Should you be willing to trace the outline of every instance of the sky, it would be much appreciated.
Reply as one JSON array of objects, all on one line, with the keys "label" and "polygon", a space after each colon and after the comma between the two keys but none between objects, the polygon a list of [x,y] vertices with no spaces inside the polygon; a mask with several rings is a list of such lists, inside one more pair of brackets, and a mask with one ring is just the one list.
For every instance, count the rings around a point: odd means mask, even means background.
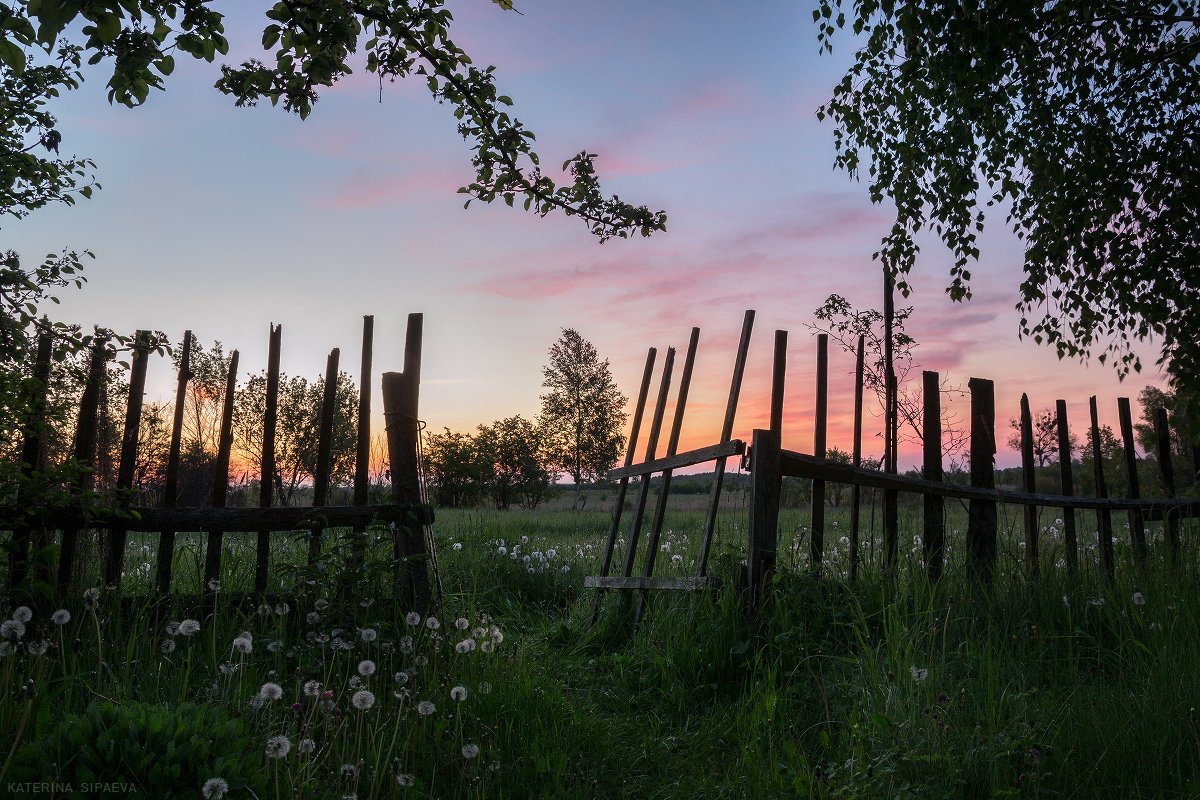
[{"label": "sky", "polygon": [[[608,360],[621,391],[635,397],[648,347],[677,347],[680,363],[693,325],[702,329],[681,450],[717,442],[744,310],[757,312],[734,436],[748,440],[754,427],[767,427],[774,330],[790,331],[783,447],[812,451],[816,344],[807,326],[829,293],[840,293],[858,308],[882,307],[882,274],[871,256],[890,227],[889,208],[870,204],[866,186],[833,169],[833,125],[814,116],[852,60],[852,39],[819,56],[810,3],[517,1],[518,15],[484,0],[448,3],[456,18],[450,32],[478,65],[495,64],[499,91],[514,98],[514,112],[536,136],[543,163],[556,165],[584,149],[594,154],[604,192],[668,212],[667,232],[600,244],[577,219],[463,201],[456,189],[472,180],[469,145],[459,137],[450,107],[433,103],[420,80],[381,85],[361,69],[324,93],[307,121],[268,105],[240,109],[213,88],[220,66],[180,57],[166,89],[135,110],[107,104],[103,77],[95,74],[56,106],[64,153],[94,158],[102,191],[73,207],[47,207],[22,220],[0,222],[0,246],[21,252],[28,263],[62,248],[93,250],[83,291],[62,293],[59,319],[125,331],[158,329],[178,342],[187,327],[205,344],[218,340],[240,351],[243,374],[265,369],[269,324],[282,324],[282,371],[317,378],[332,347],[341,348],[343,369],[357,375],[363,314],[375,316],[375,371],[400,370],[407,313],[424,313],[421,415],[431,429],[465,430],[514,414],[536,416],[547,352],[564,327],[577,329]],[[953,304],[945,293],[952,257],[934,240],[922,242],[909,300],[915,361],[964,387],[971,376],[995,380],[1000,466],[1020,463],[1003,445],[1023,391],[1036,411],[1063,397],[1074,431],[1085,428],[1088,396],[1098,395],[1102,422],[1116,426],[1116,399],[1165,382],[1155,368],[1154,343],[1140,348],[1146,370],[1120,383],[1112,367],[1059,360],[1051,349],[1018,338],[1021,245],[996,217],[982,237],[971,302]],[[830,349],[830,445],[851,449],[853,355]],[[231,63],[259,56],[266,3],[223,0]],[[174,383],[168,359],[151,362],[148,393],[166,400]],[[879,418],[867,413],[864,453],[880,453]],[[901,449],[901,469],[919,464],[920,452],[911,445]]]}]

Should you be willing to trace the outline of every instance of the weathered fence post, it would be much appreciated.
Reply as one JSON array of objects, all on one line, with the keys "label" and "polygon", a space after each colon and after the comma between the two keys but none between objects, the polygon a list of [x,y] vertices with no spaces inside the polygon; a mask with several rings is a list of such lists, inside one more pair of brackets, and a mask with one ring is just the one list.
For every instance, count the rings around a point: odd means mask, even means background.
[{"label": "weathered fence post", "polygon": [[396,593],[404,610],[414,609],[423,615],[430,609],[431,594],[428,570],[429,553],[426,547],[423,525],[428,516],[422,505],[417,452],[420,422],[418,417],[423,316],[419,312],[408,315],[403,372],[383,373],[381,380],[394,502],[403,510],[394,541],[398,584],[400,575],[399,570],[403,567],[405,580]]},{"label": "weathered fence post", "polygon": [[[143,405],[149,349],[149,332],[139,330],[135,336],[131,363],[129,393],[122,437],[122,445],[116,485],[118,505],[123,508],[128,508],[136,462],[140,423]],[[104,563],[104,584],[119,591],[124,562],[127,531],[124,526],[114,525],[109,529],[107,558]]]},{"label": "weathered fence post", "polygon": [[[1165,493],[1168,498],[1176,499],[1176,486],[1171,447],[1171,440],[1166,409],[1159,407],[1154,411],[1154,419],[1157,442],[1157,455]],[[1179,525],[1178,518],[1172,510],[1167,509],[1164,514],[1164,522],[1166,529],[1170,556],[1172,563],[1177,563],[1179,552]]]},{"label": "weathered fence post", "polygon": [[[1104,471],[1099,428],[1096,396],[1090,396],[1089,403],[1091,430],[1091,441],[1096,489],[1097,498],[1108,498],[1108,492]],[[1114,575],[1115,568],[1114,561],[1111,513],[1107,508],[1097,509],[1098,534],[1102,565],[1106,575],[1111,579]]]},{"label": "weathered fence post", "polygon": [[[853,446],[852,463],[855,469],[861,468],[862,442],[864,372],[864,335],[859,335],[857,344],[855,378]],[[861,486],[856,482],[852,487],[850,527],[850,552],[849,579],[851,583],[855,582],[858,575],[861,504]]]},{"label": "weathered fence post", "polygon": [[788,332],[784,330],[776,330],[774,341],[769,423],[770,429],[781,434],[786,380],[786,361]]},{"label": "weathered fence post", "polygon": [[[1056,403],[1056,417],[1059,457],[1060,492],[1064,496],[1070,496],[1074,494],[1072,467],[1072,456],[1065,400],[1059,399]],[[1070,507],[1063,507],[1063,533],[1067,567],[1072,577],[1078,573],[1078,549],[1074,509]]]},{"label": "weathered fence post", "polygon": [[[373,316],[368,315],[363,317],[363,332],[360,368],[360,386],[358,412],[353,504],[357,506],[367,506],[369,499],[370,421],[371,397],[371,380],[373,333]],[[357,526],[354,530],[351,552],[353,565],[360,569],[365,564],[366,546],[366,526]]]},{"label": "weathered fence post", "polygon": [[[922,371],[923,385],[923,456],[922,479],[941,483],[943,479],[940,378],[938,372]],[[930,581],[935,583],[940,579],[944,564],[944,511],[943,498],[927,492],[923,497],[923,541],[927,574]]]},{"label": "weathered fence post", "polygon": [[[184,334],[176,390],[172,429],[164,480],[163,507],[172,509],[177,507],[182,428],[184,417],[187,385],[192,376],[190,369],[190,354],[192,342],[192,330],[186,330]],[[165,527],[160,533],[156,570],[156,586],[158,594],[163,597],[169,595],[173,564],[175,530]]]},{"label": "weathered fence post", "polygon": [[[273,505],[275,474],[275,441],[277,428],[281,338],[281,325],[270,326],[267,377],[260,468],[259,506],[265,508]],[[269,563],[271,530],[259,530],[257,534],[254,591],[261,596],[266,593]]]},{"label": "weathered fence post", "polygon": [[[40,469],[43,435],[45,428],[45,412],[52,353],[52,335],[46,332],[39,334],[32,381],[28,393],[27,413],[22,426],[22,445],[20,471],[23,478],[30,479],[34,473]],[[24,580],[28,572],[31,543],[35,552],[39,549],[34,541],[33,532],[27,518],[14,526],[10,556],[9,585],[16,586]],[[17,507],[29,510],[21,495],[22,487],[18,487]]]},{"label": "weathered fence post", "polygon": [[759,609],[763,603],[776,562],[781,475],[780,470],[780,437],[777,431],[757,429],[753,431],[751,454],[751,479],[750,512],[748,532],[747,581],[747,598],[750,609]]},{"label": "weathered fence post", "polygon": [[[239,352],[235,349],[230,355],[219,436],[211,505],[215,508],[222,508],[226,506],[228,491],[230,458],[233,438],[232,421],[239,357]],[[223,539],[223,530],[210,530],[208,534],[201,594],[201,617],[205,618],[215,611],[216,594],[219,588]]]},{"label": "weathered fence post", "polygon": [[[94,486],[94,474],[90,469],[94,463],[97,440],[98,409],[102,386],[106,378],[106,365],[108,358],[107,338],[98,335],[93,345],[86,384],[80,403],[80,410],[75,432],[73,452],[75,460],[85,470],[73,479],[72,488],[76,494],[89,491]],[[64,529],[62,534],[57,582],[60,595],[65,594],[72,577],[80,530],[78,526],[73,525]]]},{"label": "weathered fence post", "polygon": [[[894,277],[885,268],[884,317],[884,329],[885,433],[884,473],[896,474],[898,470],[898,445],[897,384],[894,365]],[[898,557],[898,492],[894,489],[885,489],[883,493],[883,519],[885,554],[885,572],[894,576]]]},{"label": "weathered fence post", "polygon": [[[328,356],[320,418],[317,459],[313,485],[313,506],[318,507],[328,505],[328,491],[330,480],[333,428],[337,395],[338,370],[340,358],[340,349],[334,348]],[[315,563],[320,556],[322,533],[320,529],[313,529],[310,534],[309,547],[309,564]]]},{"label": "weathered fence post", "polygon": [[[968,384],[971,402],[970,457],[970,483],[974,487],[994,490],[994,458],[996,450],[994,434],[994,385],[991,380],[971,378]],[[997,548],[997,506],[994,500],[971,499],[969,503],[968,533],[967,537],[970,571],[974,578],[983,585],[990,585]]]},{"label": "weathered fence post", "polygon": [[[816,387],[816,402],[814,426],[814,456],[821,458],[826,457],[828,381],[828,335],[823,333],[818,335]],[[813,479],[812,484],[811,521],[811,539],[810,556],[814,571],[819,571],[823,560],[825,517],[825,480]]]},{"label": "weathered fence post", "polygon": [[[1032,420],[1028,395],[1023,392],[1020,402],[1020,432],[1023,487],[1025,492],[1032,494],[1036,492],[1036,482],[1034,458]],[[1037,579],[1039,570],[1039,559],[1038,514],[1036,506],[1025,504],[1023,510],[1025,541],[1025,561],[1030,578]]]},{"label": "weathered fence post", "polygon": [[[1128,497],[1132,499],[1140,498],[1140,484],[1137,469],[1137,459],[1134,443],[1129,397],[1120,397],[1117,402],[1123,446],[1124,458],[1128,483]],[[1129,509],[1129,518],[1131,538],[1135,563],[1139,569],[1144,569],[1146,565],[1147,551],[1144,518],[1141,509]]]},{"label": "weathered fence post", "polygon": [[[645,461],[653,461],[655,457],[672,377],[675,349],[669,346],[666,354],[655,408],[647,441]],[[632,571],[650,489],[651,477],[648,473],[639,477],[640,484],[638,498],[634,510],[630,532],[627,541],[622,573],[624,577],[632,577]]]}]

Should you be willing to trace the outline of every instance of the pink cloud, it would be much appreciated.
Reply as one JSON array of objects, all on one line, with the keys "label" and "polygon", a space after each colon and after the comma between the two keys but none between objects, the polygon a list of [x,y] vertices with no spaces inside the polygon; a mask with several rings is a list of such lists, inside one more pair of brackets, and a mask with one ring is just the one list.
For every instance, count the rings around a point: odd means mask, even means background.
[{"label": "pink cloud", "polygon": [[452,192],[463,183],[461,174],[447,170],[429,169],[414,171],[399,175],[380,176],[357,174],[343,180],[334,189],[322,193],[319,203],[326,206],[346,210],[387,207],[421,200],[432,192]]}]

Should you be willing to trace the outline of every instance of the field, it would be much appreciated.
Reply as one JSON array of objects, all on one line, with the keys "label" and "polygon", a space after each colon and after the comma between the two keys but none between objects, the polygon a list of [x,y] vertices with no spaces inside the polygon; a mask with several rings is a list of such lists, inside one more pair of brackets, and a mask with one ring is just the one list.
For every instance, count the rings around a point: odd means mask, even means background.
[{"label": "field", "polygon": [[[108,593],[72,599],[70,620],[58,626],[46,609],[7,632],[0,662],[0,741],[6,791],[55,781],[60,797],[102,780],[109,791],[167,797],[732,798],[1200,797],[1200,609],[1194,523],[1183,530],[1188,556],[1174,569],[1156,560],[1139,576],[1129,562],[1123,517],[1117,517],[1117,580],[1108,584],[1097,571],[1091,515],[1081,515],[1084,570],[1071,581],[1060,568],[1056,521],[1043,512],[1044,576],[1034,584],[1020,574],[1020,510],[1001,509],[1000,565],[990,594],[966,580],[962,562],[965,514],[948,504],[949,569],[936,589],[919,578],[919,507],[902,506],[901,570],[894,581],[880,575],[878,533],[862,535],[868,562],[854,591],[845,584],[847,513],[831,511],[825,540],[833,552],[819,578],[808,563],[807,511],[782,512],[780,566],[772,602],[760,617],[747,617],[734,586],[746,536],[741,492],[728,493],[710,573],[723,579],[715,593],[652,595],[646,620],[634,629],[621,597],[605,595],[596,627],[587,624],[596,594],[581,587],[583,575],[596,574],[612,501],[594,495],[580,514],[561,509],[564,499],[537,511],[440,510],[435,528],[443,600],[431,623],[394,614],[384,596],[391,571],[382,547],[364,572],[344,570],[346,536],[330,542],[317,568],[305,567],[300,536],[274,549],[273,579],[296,596],[292,603],[241,610],[223,595],[248,588],[254,563],[252,537],[229,536],[215,616],[137,602],[123,615]],[[690,574],[705,498],[687,496],[668,514],[659,574]],[[176,590],[198,591],[203,536],[181,534],[176,559]],[[149,589],[153,541],[131,536],[125,591]]]}]

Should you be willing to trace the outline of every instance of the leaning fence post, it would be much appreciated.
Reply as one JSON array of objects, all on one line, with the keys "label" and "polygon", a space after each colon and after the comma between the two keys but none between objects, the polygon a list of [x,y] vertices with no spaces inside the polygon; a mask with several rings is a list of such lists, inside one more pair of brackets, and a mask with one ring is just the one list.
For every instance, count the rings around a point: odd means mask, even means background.
[{"label": "leaning fence post", "polygon": [[[128,506],[135,468],[149,352],[149,332],[139,330],[135,335],[130,374],[129,394],[122,438],[122,445],[116,485],[118,496],[117,501],[122,508]],[[107,559],[104,563],[104,584],[119,591],[124,561],[127,532],[124,526],[118,524],[112,526],[109,531]]]},{"label": "leaning fence post", "polygon": [[[363,332],[360,368],[360,386],[358,412],[353,504],[357,506],[366,506],[369,500],[370,421],[372,352],[373,334],[373,316],[365,315],[363,321]],[[366,525],[355,527],[351,551],[353,565],[360,570],[366,561]]]},{"label": "leaning fence post", "polygon": [[[45,412],[52,352],[52,335],[46,331],[39,335],[32,383],[29,388],[27,415],[22,426],[22,445],[20,471],[23,478],[28,479],[40,468],[43,435],[45,428]],[[15,586],[21,583],[27,574],[32,538],[31,526],[27,521],[23,521],[15,527],[12,536],[13,548],[10,553],[9,584]],[[22,509],[28,505],[21,500],[19,488],[17,506]]]},{"label": "leaning fence post", "polygon": [[432,555],[426,548],[423,526],[429,515],[422,507],[418,461],[419,427],[420,423],[418,415],[423,317],[420,313],[409,314],[405,343],[404,371],[384,373],[381,379],[393,497],[400,513],[394,543],[398,570],[403,564],[405,579],[397,595],[404,610],[413,609],[424,616],[432,605],[428,563]]},{"label": "leaning fence post", "polygon": [[[1166,409],[1159,407],[1154,411],[1154,419],[1157,442],[1157,455],[1165,493],[1167,497],[1173,499],[1177,496],[1174,469],[1172,458],[1170,433]],[[1171,509],[1166,509],[1164,516],[1170,555],[1173,564],[1178,560],[1179,542],[1179,519]]]},{"label": "leaning fence post", "polygon": [[[106,365],[108,358],[107,337],[98,336],[93,345],[86,385],[80,403],[80,412],[76,426],[73,451],[75,460],[84,470],[72,480],[72,488],[78,493],[90,491],[94,484],[94,474],[91,468],[94,464],[97,439],[98,407],[102,386],[106,378]],[[62,534],[57,580],[59,594],[64,594],[71,580],[80,530],[78,523],[72,523]]]},{"label": "leaning fence post", "polygon": [[[1118,400],[1118,409],[1123,446],[1124,458],[1129,486],[1128,495],[1130,499],[1140,498],[1140,486],[1137,469],[1137,460],[1134,442],[1129,398],[1121,396]],[[1135,562],[1138,568],[1145,568],[1147,553],[1143,512],[1137,508],[1129,509],[1129,517],[1131,537]]]},{"label": "leaning fence post", "polygon": [[[994,458],[996,450],[994,435],[994,385],[991,380],[971,378],[968,384],[971,402],[970,457],[970,484],[974,487],[994,490]],[[968,547],[970,571],[980,583],[987,585],[991,583],[997,547],[997,508],[995,500],[973,499],[969,502]]]},{"label": "leaning fence post", "polygon": [[[823,333],[818,335],[816,402],[814,426],[814,456],[822,458],[826,457],[828,377],[828,335]],[[810,551],[811,563],[814,570],[819,570],[823,559],[825,516],[825,480],[813,478],[811,496],[811,530]]]},{"label": "leaning fence post", "polygon": [[[1033,448],[1033,439],[1032,420],[1028,395],[1023,392],[1020,402],[1020,435],[1023,485],[1024,491],[1031,494],[1036,493],[1036,481]],[[1031,578],[1036,579],[1039,571],[1038,534],[1038,517],[1036,505],[1023,505],[1025,541],[1025,559],[1027,569]]]},{"label": "leaning fence post", "polygon": [[752,437],[750,514],[748,530],[747,579],[749,607],[756,610],[761,607],[776,563],[780,490],[780,438],[776,431],[755,429]]},{"label": "leaning fence post", "polygon": [[[337,395],[337,385],[340,351],[335,347],[328,356],[320,418],[317,459],[313,487],[313,508],[328,505],[328,491],[330,480],[333,430]],[[310,534],[309,547],[309,564],[315,563],[320,556],[322,533],[320,529],[313,529]]]},{"label": "leaning fence post", "polygon": [[[278,411],[278,397],[280,370],[281,325],[270,326],[267,377],[260,468],[259,506],[264,508],[273,506],[275,474],[275,445]],[[254,591],[261,596],[265,595],[268,578],[271,530],[260,530],[257,534]]]},{"label": "leaning fence post", "polygon": [[[923,428],[922,432],[923,448],[922,479],[939,483],[943,480],[940,377],[937,372],[923,370]],[[944,561],[944,507],[942,497],[929,492],[923,496],[924,523],[923,540],[927,572],[930,582],[937,582],[941,577]]]},{"label": "leaning fence post", "polygon": [[[190,361],[192,334],[191,330],[186,330],[183,339],[176,391],[172,430],[165,473],[163,493],[163,508],[176,508],[178,498],[178,481],[181,456],[181,439],[184,416],[187,384],[191,378]],[[165,527],[160,533],[156,570],[156,587],[160,597],[169,594],[173,565],[175,530]]]},{"label": "leaning fence post", "polygon": [[[1108,498],[1108,492],[1105,478],[1099,428],[1096,396],[1090,396],[1089,401],[1093,463],[1097,498]],[[1107,577],[1111,579],[1114,575],[1114,559],[1111,514],[1109,508],[1101,508],[1097,510],[1098,533],[1102,564]]]},{"label": "leaning fence post", "polygon": [[[1066,402],[1060,398],[1056,403],[1056,416],[1059,456],[1060,493],[1064,496],[1070,496],[1074,494],[1071,453],[1071,447],[1067,419]],[[1063,533],[1068,571],[1073,576],[1078,572],[1078,548],[1075,521],[1075,513],[1073,507],[1063,507]]]},{"label": "leaning fence post", "polygon": [[[223,405],[211,505],[215,508],[226,507],[229,479],[229,468],[233,437],[232,426],[233,409],[239,359],[239,352],[235,350],[231,352]],[[202,619],[214,611],[220,576],[223,539],[223,530],[209,530],[208,535],[203,578],[201,611]]]}]

